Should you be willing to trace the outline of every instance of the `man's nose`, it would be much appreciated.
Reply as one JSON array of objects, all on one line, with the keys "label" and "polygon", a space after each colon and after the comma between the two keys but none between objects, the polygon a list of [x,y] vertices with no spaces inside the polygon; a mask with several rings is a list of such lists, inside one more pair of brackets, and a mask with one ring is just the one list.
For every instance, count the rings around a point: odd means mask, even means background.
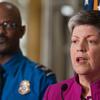
[{"label": "man's nose", "polygon": [[4,34],[5,32],[5,28],[4,30],[3,26],[0,26],[0,34]]}]

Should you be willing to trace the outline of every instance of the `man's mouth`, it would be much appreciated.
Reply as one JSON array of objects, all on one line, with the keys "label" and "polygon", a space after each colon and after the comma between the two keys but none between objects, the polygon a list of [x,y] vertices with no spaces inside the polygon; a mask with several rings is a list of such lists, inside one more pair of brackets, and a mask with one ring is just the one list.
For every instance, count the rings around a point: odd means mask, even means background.
[{"label": "man's mouth", "polygon": [[6,38],[2,37],[0,37],[0,44],[4,43],[6,40]]}]

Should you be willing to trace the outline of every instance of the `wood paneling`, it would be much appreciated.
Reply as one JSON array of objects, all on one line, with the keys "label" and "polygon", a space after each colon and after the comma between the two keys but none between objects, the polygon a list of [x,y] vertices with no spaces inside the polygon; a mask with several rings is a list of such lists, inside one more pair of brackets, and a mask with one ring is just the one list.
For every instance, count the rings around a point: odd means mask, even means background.
[{"label": "wood paneling", "polygon": [[32,59],[39,62],[40,58],[40,25],[41,19],[40,21],[41,17],[41,0],[31,0],[30,4],[29,4],[28,19],[28,34],[27,32],[28,36],[27,49],[28,56]]}]

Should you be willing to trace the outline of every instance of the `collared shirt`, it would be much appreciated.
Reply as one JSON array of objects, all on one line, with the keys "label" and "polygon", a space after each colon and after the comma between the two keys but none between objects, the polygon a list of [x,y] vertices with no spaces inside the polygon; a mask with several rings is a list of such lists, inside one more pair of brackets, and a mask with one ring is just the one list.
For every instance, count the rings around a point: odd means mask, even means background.
[{"label": "collared shirt", "polygon": [[[91,92],[92,96],[90,97],[88,97],[85,99],[82,98],[82,91],[83,93],[82,88],[78,81],[78,78],[76,76],[72,78],[58,83],[50,86],[48,88],[46,91],[44,98],[44,100],[100,100],[100,80],[96,82],[90,84],[91,90]],[[67,86],[65,87],[68,87],[62,90],[62,86],[66,84]]]},{"label": "collared shirt", "polygon": [[29,60],[29,59],[24,56],[23,56],[21,52],[16,52],[18,53],[13,54],[12,58],[2,65],[5,71],[4,78],[5,81],[4,84],[2,95],[0,93],[0,96],[2,96],[2,100],[42,100],[42,98],[46,89],[50,84],[54,84],[56,82],[56,78],[54,74],[52,74],[52,73],[48,75],[48,73],[41,68],[37,67],[40,66],[39,64]]}]

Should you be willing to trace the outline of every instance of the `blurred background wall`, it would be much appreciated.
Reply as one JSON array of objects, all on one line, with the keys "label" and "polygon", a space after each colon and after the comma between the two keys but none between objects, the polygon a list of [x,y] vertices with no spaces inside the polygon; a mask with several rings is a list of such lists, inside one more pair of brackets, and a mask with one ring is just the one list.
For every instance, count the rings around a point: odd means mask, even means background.
[{"label": "blurred background wall", "polygon": [[58,82],[59,81],[63,80],[71,76],[73,73],[71,66],[69,50],[70,46],[69,39],[70,39],[70,35],[67,28],[67,24],[69,17],[81,9],[82,4],[82,0],[0,0],[1,1],[6,1],[14,3],[16,5],[17,5],[21,12],[22,16],[23,24],[27,25],[26,26],[26,32],[25,36],[21,39],[21,48],[25,55],[26,55],[31,59],[42,64],[43,64],[49,68],[51,68],[56,74]]}]

